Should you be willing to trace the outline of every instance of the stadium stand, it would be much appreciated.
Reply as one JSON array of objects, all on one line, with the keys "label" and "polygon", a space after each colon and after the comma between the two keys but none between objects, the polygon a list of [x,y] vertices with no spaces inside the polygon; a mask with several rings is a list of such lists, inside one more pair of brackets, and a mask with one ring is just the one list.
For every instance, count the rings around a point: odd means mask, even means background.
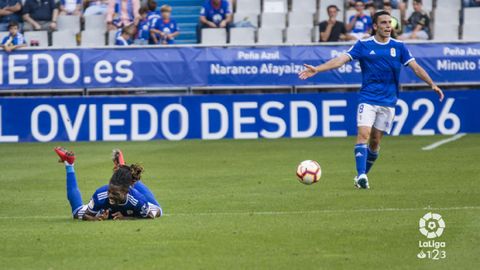
[{"label": "stadium stand", "polygon": [[285,28],[286,24],[286,14],[284,13],[262,13],[261,18],[261,27],[264,28]]},{"label": "stadium stand", "polygon": [[239,45],[254,45],[255,43],[255,31],[253,28],[243,27],[241,28],[234,28],[230,29],[230,44]]},{"label": "stadium stand", "polygon": [[463,37],[462,39],[466,41],[480,41],[480,19],[479,21],[480,15],[480,7],[475,7],[471,8],[464,8],[463,13],[463,19],[464,23],[463,28]]},{"label": "stadium stand", "polygon": [[81,43],[82,47],[91,47],[104,46],[105,44],[105,33],[104,31],[100,29],[101,30],[92,29],[94,30],[86,30],[82,31],[81,36]]},{"label": "stadium stand", "polygon": [[233,23],[235,24],[244,23],[248,23],[252,25],[250,26],[256,27],[260,26],[259,25],[258,13],[238,13],[238,12],[234,14],[234,16]]},{"label": "stadium stand", "polygon": [[107,31],[106,25],[105,22],[105,15],[91,15],[87,16],[84,16],[84,22],[85,20],[84,29],[86,30],[90,30],[97,29]]},{"label": "stadium stand", "polygon": [[48,32],[46,31],[28,31],[24,33],[25,40],[28,46],[43,47],[48,47],[49,43],[48,38]]},{"label": "stadium stand", "polygon": [[266,13],[283,13],[283,14],[287,13],[288,9],[288,4],[287,0],[263,0],[263,12]]},{"label": "stadium stand", "polygon": [[227,44],[227,33],[226,29],[205,28],[203,29],[202,30],[202,45],[223,45]]},{"label": "stadium stand", "polygon": [[292,1],[292,5],[291,8],[292,12],[306,12],[304,11],[311,12],[316,12],[317,10],[317,0],[303,0],[301,1]]},{"label": "stadium stand", "polygon": [[258,31],[258,41],[257,43],[261,45],[278,44],[283,43],[283,32],[284,30],[280,28],[260,28]]},{"label": "stadium stand", "polygon": [[236,4],[236,12],[239,13],[251,13],[260,14],[261,10],[261,1],[255,0],[238,0]]},{"label": "stadium stand", "polygon": [[300,12],[298,11],[296,12],[293,11],[288,14],[288,23],[289,27],[313,27],[313,18],[314,14],[309,12],[310,11],[304,12]]},{"label": "stadium stand", "polygon": [[[64,16],[59,16],[57,20],[57,30],[60,31],[70,31],[76,33],[80,32],[80,16],[71,15],[68,15]],[[102,25],[106,24],[103,21]]]},{"label": "stadium stand", "polygon": [[286,43],[291,44],[300,44],[311,43],[312,41],[312,28],[310,27],[298,27],[292,28],[294,27],[288,27],[286,31]]},{"label": "stadium stand", "polygon": [[76,47],[77,45],[76,37],[77,33],[71,30],[62,30],[60,31],[56,31],[52,33],[52,46],[59,48],[67,48]]}]

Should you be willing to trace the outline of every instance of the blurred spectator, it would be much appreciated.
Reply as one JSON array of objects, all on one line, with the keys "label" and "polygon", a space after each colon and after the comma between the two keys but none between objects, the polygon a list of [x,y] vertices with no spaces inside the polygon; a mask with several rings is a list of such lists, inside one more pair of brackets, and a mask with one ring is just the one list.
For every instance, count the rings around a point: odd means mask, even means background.
[{"label": "blurred spectator", "polygon": [[140,8],[139,12],[140,18],[140,20],[137,26],[137,34],[135,39],[134,44],[141,45],[147,45],[150,38],[150,30],[149,23],[147,18],[147,14],[149,10],[146,6]]},{"label": "blurred spectator", "polygon": [[480,5],[480,0],[463,0],[463,6],[466,7],[479,7]]},{"label": "blurred spectator", "polygon": [[10,52],[19,48],[27,46],[25,40],[23,36],[19,31],[19,26],[18,22],[14,21],[13,21],[9,23],[8,28],[9,35],[4,38],[3,37],[2,44],[1,42],[3,48],[6,52]]},{"label": "blurred spectator", "polygon": [[394,38],[398,37],[401,33],[402,29],[401,22],[401,20],[392,15],[392,7],[389,2],[385,2],[384,5],[384,10],[391,14],[391,16],[392,24],[391,22],[392,30],[393,30],[391,36]]},{"label": "blurred spectator", "polygon": [[115,45],[120,46],[130,46],[128,45],[132,44],[132,37],[135,36],[136,29],[134,24],[133,23],[129,25],[122,28],[117,35],[116,39],[115,40]]},{"label": "blurred spectator", "polygon": [[357,13],[349,18],[349,22],[346,26],[346,30],[351,31],[348,36],[352,39],[362,39],[370,36],[370,32],[372,28],[372,22],[371,17],[365,14],[364,11],[365,7],[365,3],[360,0],[355,1],[355,8]]},{"label": "blurred spectator", "polygon": [[52,31],[56,30],[57,26],[57,18],[59,13],[54,0],[45,0],[41,1],[35,0],[26,0],[23,9],[24,31],[39,30],[47,30]]},{"label": "blurred spectator", "polygon": [[0,0],[0,31],[7,31],[9,24],[9,22],[13,21],[18,22],[20,21],[21,1],[19,0]]},{"label": "blurred spectator", "polygon": [[228,1],[226,0],[207,0],[204,4],[201,10],[200,17],[200,21],[197,27],[197,35],[198,43],[202,42],[201,41],[201,29],[206,28],[226,28],[228,29],[233,19],[232,10]]},{"label": "blurred spectator", "polygon": [[133,23],[137,25],[140,18],[138,12],[140,8],[140,0],[109,0],[107,12],[107,16],[106,20],[107,22],[108,30],[113,30],[127,26]]},{"label": "blurred spectator", "polygon": [[107,13],[109,0],[84,0],[83,3],[84,8],[84,12],[83,14],[84,16],[97,15],[102,15]]},{"label": "blurred spectator", "polygon": [[82,13],[82,4],[81,0],[60,0],[59,11],[60,9],[59,15],[81,15]]},{"label": "blurred spectator", "polygon": [[151,34],[154,44],[174,44],[175,37],[179,35],[179,30],[175,21],[176,20],[171,19],[171,15],[172,9],[169,5],[163,5],[161,8],[161,19],[157,20],[155,25],[151,29]]},{"label": "blurred spectator", "polygon": [[404,33],[398,38],[402,40],[413,39],[420,39],[425,40],[429,39],[429,26],[430,20],[427,14],[423,9],[422,0],[413,0],[413,7],[414,11],[408,19],[405,29]]},{"label": "blurred spectator", "polygon": [[348,0],[348,7],[353,8],[354,8],[357,1],[360,1],[364,3],[365,5],[373,3],[372,2],[372,0]]},{"label": "blurred spectator", "polygon": [[346,30],[344,23],[336,20],[337,15],[340,10],[336,5],[331,5],[327,7],[327,11],[329,19],[320,23],[319,27],[320,31],[320,42],[335,42],[341,40],[345,40]]},{"label": "blurred spectator", "polygon": [[147,19],[149,23],[150,28],[154,26],[155,25],[157,20],[161,18],[160,13],[156,10],[157,8],[157,2],[154,0],[148,0],[147,5],[148,11],[147,15]]}]

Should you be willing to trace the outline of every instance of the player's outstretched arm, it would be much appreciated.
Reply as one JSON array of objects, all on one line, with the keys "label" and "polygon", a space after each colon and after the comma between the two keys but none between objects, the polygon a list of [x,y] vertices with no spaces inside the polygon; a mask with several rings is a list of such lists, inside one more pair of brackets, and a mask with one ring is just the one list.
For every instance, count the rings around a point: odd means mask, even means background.
[{"label": "player's outstretched arm", "polygon": [[342,66],[346,63],[350,61],[350,58],[346,55],[341,55],[337,57],[332,59],[327,62],[316,67],[310,65],[304,64],[304,65],[306,69],[305,69],[298,74],[300,79],[304,80],[314,76],[318,73],[341,67]]},{"label": "player's outstretched arm", "polygon": [[440,101],[443,101],[444,97],[443,91],[436,85],[426,71],[414,60],[408,64],[411,69],[413,70],[417,77],[418,77],[428,84],[439,96]]}]

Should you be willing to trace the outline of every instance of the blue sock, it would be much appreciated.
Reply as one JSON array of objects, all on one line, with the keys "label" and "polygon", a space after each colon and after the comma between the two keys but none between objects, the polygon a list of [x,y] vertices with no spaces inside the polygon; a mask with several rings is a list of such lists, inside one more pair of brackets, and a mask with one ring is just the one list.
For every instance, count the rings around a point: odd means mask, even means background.
[{"label": "blue sock", "polygon": [[82,201],[82,197],[80,191],[78,187],[75,173],[73,165],[66,165],[66,181],[67,197],[72,209],[72,214],[75,215],[76,213],[83,204]]},{"label": "blue sock", "polygon": [[356,163],[357,175],[365,174],[366,173],[367,149],[367,144],[356,144],[354,150]]},{"label": "blue sock", "polygon": [[369,148],[367,148],[368,153],[367,155],[366,172],[367,173],[369,172],[371,168],[374,164],[374,163],[378,157],[379,156],[379,152],[377,151],[373,151]]},{"label": "blue sock", "polygon": [[158,202],[156,200],[153,194],[148,187],[139,180],[139,181],[136,182],[133,187],[143,195],[144,195],[148,202],[149,202],[155,205],[160,206]]}]

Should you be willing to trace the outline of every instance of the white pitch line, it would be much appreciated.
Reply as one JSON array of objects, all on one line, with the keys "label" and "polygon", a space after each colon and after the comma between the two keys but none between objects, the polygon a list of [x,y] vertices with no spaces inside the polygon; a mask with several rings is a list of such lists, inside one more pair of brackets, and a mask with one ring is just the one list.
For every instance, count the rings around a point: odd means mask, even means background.
[{"label": "white pitch line", "polygon": [[[466,206],[462,207],[436,207],[414,208],[376,208],[354,209],[333,209],[296,211],[269,211],[247,212],[208,212],[186,213],[180,213],[164,214],[164,216],[172,217],[181,216],[226,216],[255,215],[259,216],[278,215],[292,215],[315,214],[334,213],[377,212],[391,212],[414,211],[442,211],[465,210],[480,210],[480,206]],[[5,219],[68,219],[68,216],[0,216],[0,220]]]},{"label": "white pitch line", "polygon": [[439,141],[424,147],[421,149],[425,151],[432,150],[442,145],[450,142],[455,141],[465,136],[467,134],[465,133],[459,133],[452,137],[447,139],[441,140]]}]

